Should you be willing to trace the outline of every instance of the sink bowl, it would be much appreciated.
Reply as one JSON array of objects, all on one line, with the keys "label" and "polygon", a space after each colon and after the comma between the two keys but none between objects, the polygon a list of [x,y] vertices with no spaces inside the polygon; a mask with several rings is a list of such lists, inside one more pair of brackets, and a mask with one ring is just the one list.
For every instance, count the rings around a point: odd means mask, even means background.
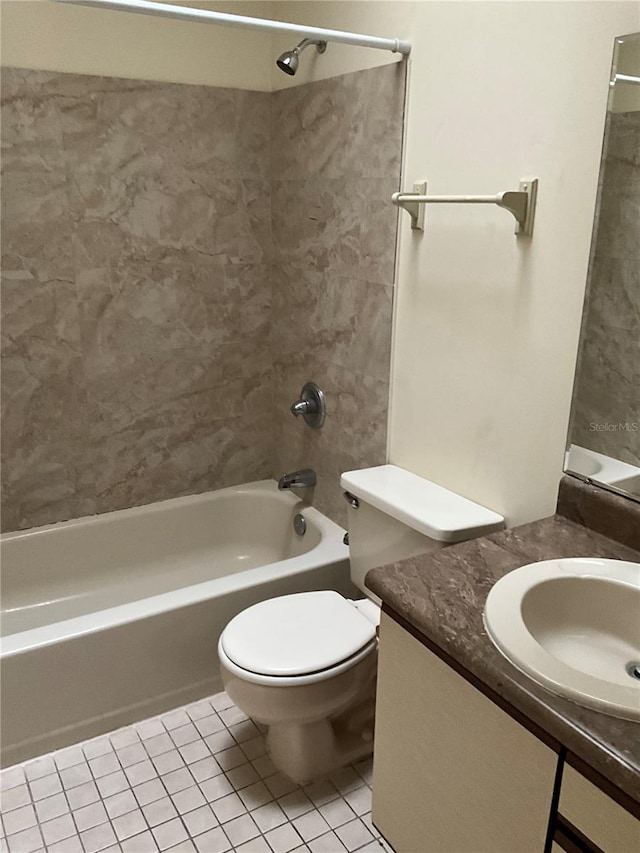
[{"label": "sink bowl", "polygon": [[607,714],[629,720],[640,720],[640,564],[613,560],[574,558],[545,561],[526,565],[504,576],[491,589],[484,609],[484,622],[488,635],[501,653],[520,670],[552,692]]}]

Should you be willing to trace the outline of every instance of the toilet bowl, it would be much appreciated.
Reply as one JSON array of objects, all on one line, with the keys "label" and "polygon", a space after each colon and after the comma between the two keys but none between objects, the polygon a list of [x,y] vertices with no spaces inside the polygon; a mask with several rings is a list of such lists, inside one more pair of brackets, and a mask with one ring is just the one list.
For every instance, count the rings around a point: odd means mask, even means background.
[{"label": "toilet bowl", "polygon": [[364,579],[369,569],[503,528],[503,517],[393,465],[388,465],[342,474],[341,485],[347,490],[351,580],[368,597],[352,601],[331,590],[276,597],[249,607],[231,620],[220,636],[218,654],[224,687],[235,704],[254,720],[268,727],[267,747],[275,766],[298,784],[304,784],[371,753],[373,742],[379,601],[365,588]]},{"label": "toilet bowl", "polygon": [[232,620],[219,639],[218,652],[224,686],[233,702],[256,721],[268,726],[267,743],[269,753],[276,766],[300,785],[370,753],[373,736],[373,715],[377,658],[376,630],[380,610],[368,600],[352,602],[332,590],[277,597],[250,607]]}]

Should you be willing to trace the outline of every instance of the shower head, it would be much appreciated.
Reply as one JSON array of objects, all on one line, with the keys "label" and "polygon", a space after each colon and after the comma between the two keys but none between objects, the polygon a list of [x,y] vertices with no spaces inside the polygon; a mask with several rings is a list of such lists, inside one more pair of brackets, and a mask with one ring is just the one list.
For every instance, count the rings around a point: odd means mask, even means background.
[{"label": "shower head", "polygon": [[327,42],[322,40],[306,38],[297,45],[293,50],[284,52],[276,61],[277,66],[284,72],[292,77],[298,69],[300,53],[307,47],[311,45],[317,45],[317,53],[325,53]]}]

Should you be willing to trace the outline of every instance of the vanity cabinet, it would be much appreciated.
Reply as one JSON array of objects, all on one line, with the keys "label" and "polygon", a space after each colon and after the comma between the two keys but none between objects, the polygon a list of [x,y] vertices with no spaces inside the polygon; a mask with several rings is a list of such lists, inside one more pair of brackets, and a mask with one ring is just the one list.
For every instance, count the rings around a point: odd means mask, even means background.
[{"label": "vanity cabinet", "polygon": [[540,853],[544,850],[558,758],[557,754],[520,725],[383,612],[381,621],[374,761],[373,821],[397,853]]},{"label": "vanity cabinet", "polygon": [[629,853],[640,853],[640,820],[569,765],[565,748],[552,749],[466,680],[385,612],[381,619],[374,759],[373,822],[397,853]]},{"label": "vanity cabinet", "polygon": [[640,822],[606,794],[586,779],[573,768],[565,764],[563,771],[558,811],[560,825],[565,820],[593,845],[608,853],[638,853],[640,849]]}]

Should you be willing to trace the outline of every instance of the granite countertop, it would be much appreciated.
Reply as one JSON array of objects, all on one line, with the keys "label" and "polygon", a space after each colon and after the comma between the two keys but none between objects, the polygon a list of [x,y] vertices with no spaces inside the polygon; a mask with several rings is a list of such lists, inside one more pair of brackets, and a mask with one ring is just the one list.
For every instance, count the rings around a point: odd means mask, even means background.
[{"label": "granite countertop", "polygon": [[532,562],[555,558],[585,556],[640,561],[640,552],[610,539],[560,515],[548,518],[369,571],[366,584],[390,608],[409,623],[434,646],[441,650],[514,708],[618,788],[640,803],[640,723],[621,720],[584,707],[554,695],[520,672],[499,653],[484,631],[482,614],[488,592],[496,581],[511,570]]}]

